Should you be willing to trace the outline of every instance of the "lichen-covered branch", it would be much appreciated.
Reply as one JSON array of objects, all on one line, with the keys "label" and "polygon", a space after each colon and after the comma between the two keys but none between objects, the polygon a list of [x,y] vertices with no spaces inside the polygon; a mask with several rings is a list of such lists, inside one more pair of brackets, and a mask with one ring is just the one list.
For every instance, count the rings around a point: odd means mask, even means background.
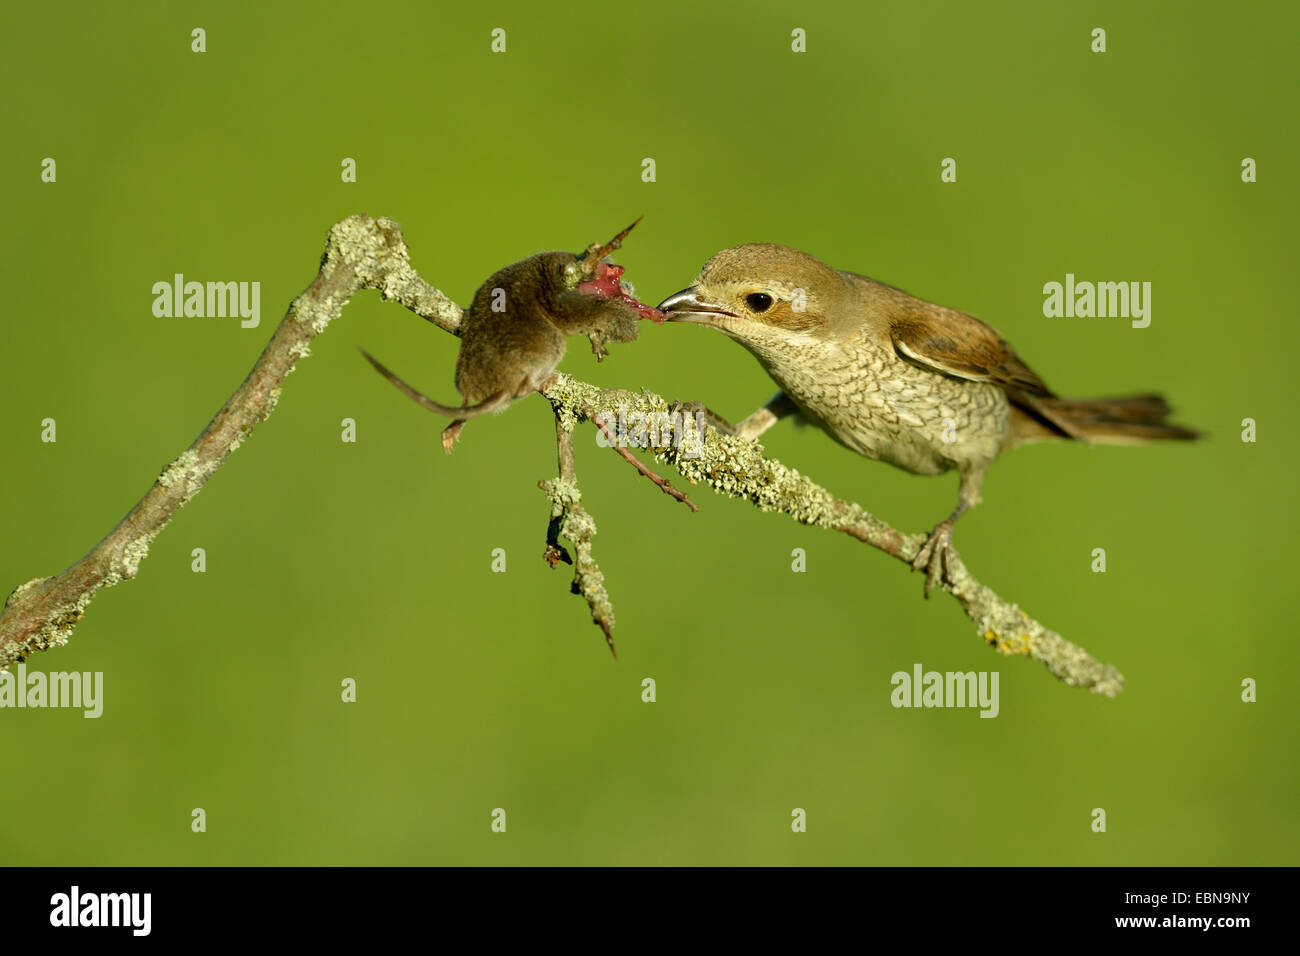
[{"label": "lichen-covered branch", "polygon": [[[598,418],[607,421],[635,414],[670,424],[669,429],[648,429],[650,451],[669,463],[691,484],[705,484],[721,494],[750,501],[763,511],[779,511],[804,524],[842,531],[910,565],[924,543],[925,534],[902,534],[854,503],[842,500],[797,471],[763,455],[762,444],[723,434],[709,427],[702,439],[691,417],[676,415],[664,399],[654,394],[600,389],[561,374],[543,393],[558,412],[578,422]],[[948,581],[942,581],[943,588],[957,600],[982,638],[1003,654],[1028,656],[1045,664],[1050,672],[1068,685],[1085,687],[1103,696],[1114,697],[1123,689],[1123,675],[1049,629],[975,579],[954,550],[950,554]]]},{"label": "lichen-covered branch", "polygon": [[[273,411],[285,378],[309,351],[309,343],[336,317],[356,291],[373,288],[454,335],[458,333],[461,309],[422,279],[410,265],[407,247],[396,223],[359,214],[336,224],[330,231],[318,276],[294,302],[246,379],[190,447],[165,469],[145,496],[108,535],[82,559],[56,576],[31,580],[11,592],[0,617],[0,667],[22,660],[34,652],[65,643],[97,591],[134,577],[153,539],[260,422]],[[691,483],[706,484],[718,493],[749,500],[762,510],[783,512],[801,523],[845,532],[909,564],[922,546],[924,535],[903,535],[856,504],[839,499],[800,473],[764,456],[761,445],[708,429],[702,440],[690,418],[677,417],[682,427],[669,439],[647,445]],[[560,451],[560,477],[542,484],[553,504],[547,555],[552,564],[564,553],[556,538],[562,534],[576,549],[574,588],[587,599],[594,619],[608,633],[614,619],[601,572],[589,553],[594,523],[583,509],[573,471],[571,429],[584,420],[613,420],[619,408],[670,420],[669,404],[658,395],[597,388],[560,374],[542,391],[555,410]],[[1123,677],[977,582],[954,552],[943,587],[960,603],[982,638],[1004,654],[1028,656],[1040,661],[1063,682],[1114,697],[1123,687]]]},{"label": "lichen-covered branch", "polygon": [[294,301],[246,379],[187,450],[167,466],[150,489],[113,530],[83,558],[56,576],[31,580],[11,592],[0,615],[0,668],[25,659],[34,652],[65,643],[97,591],[135,577],[152,541],[173,515],[200,491],[208,479],[275,408],[284,380],[300,359],[310,354],[310,342],[337,317],[355,292],[371,287],[454,334],[459,326],[461,308],[423,281],[410,265],[408,251],[396,222],[356,215],[331,227],[317,277]]},{"label": "lichen-covered branch", "polygon": [[[592,540],[597,532],[595,521],[581,504],[581,494],[576,477],[571,420],[556,413],[558,478],[539,482],[539,486],[551,500],[552,506],[544,558],[552,568],[561,560],[574,565],[571,592],[583,596],[589,607],[593,621],[601,628],[612,654],[617,658],[612,632],[614,625],[614,610],[604,582],[604,576],[593,556]],[[566,538],[574,547],[575,555],[571,557],[558,541],[560,537]]]}]

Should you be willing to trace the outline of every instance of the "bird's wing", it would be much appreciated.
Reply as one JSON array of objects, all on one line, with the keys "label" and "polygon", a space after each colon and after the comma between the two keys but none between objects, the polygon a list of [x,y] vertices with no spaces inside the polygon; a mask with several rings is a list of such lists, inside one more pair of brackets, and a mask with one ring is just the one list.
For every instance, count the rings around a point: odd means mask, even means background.
[{"label": "bird's wing", "polygon": [[1062,435],[1081,440],[1085,437],[1066,420],[1036,399],[1055,397],[1042,379],[1026,365],[996,330],[975,317],[950,309],[928,305],[923,308],[903,308],[890,317],[890,334],[895,350],[904,360],[943,375],[997,385],[1003,389],[1011,402]]},{"label": "bird's wing", "polygon": [[925,310],[908,311],[891,318],[890,333],[895,349],[902,358],[914,364],[948,376],[995,384],[1032,395],[1051,397],[1052,393],[1038,375],[1027,366],[997,331],[975,317],[950,309],[932,307]]}]

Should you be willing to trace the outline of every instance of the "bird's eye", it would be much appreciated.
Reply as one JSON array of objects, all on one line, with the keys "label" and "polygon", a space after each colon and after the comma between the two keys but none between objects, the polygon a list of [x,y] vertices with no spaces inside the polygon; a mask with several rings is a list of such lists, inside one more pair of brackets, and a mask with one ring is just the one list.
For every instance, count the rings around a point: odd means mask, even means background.
[{"label": "bird's eye", "polygon": [[750,294],[745,297],[745,301],[751,310],[757,313],[761,313],[765,312],[773,306],[773,299],[771,295],[761,292],[756,292]]}]

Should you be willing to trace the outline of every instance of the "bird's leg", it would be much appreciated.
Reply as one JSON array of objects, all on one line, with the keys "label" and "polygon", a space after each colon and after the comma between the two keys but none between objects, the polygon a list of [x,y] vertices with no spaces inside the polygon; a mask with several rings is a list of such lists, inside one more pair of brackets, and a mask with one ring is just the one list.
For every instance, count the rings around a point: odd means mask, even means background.
[{"label": "bird's leg", "polygon": [[782,419],[799,413],[799,409],[783,391],[779,391],[762,407],[736,425],[736,434],[749,440],[754,440]]},{"label": "bird's leg", "polygon": [[798,409],[784,392],[779,392],[762,407],[735,425],[730,423],[705,406],[697,402],[675,402],[671,410],[675,413],[700,414],[704,415],[704,421],[723,433],[744,438],[748,440],[754,440],[782,418],[798,413]]},{"label": "bird's leg", "polygon": [[949,560],[953,530],[957,519],[981,500],[980,493],[984,468],[977,467],[969,471],[962,471],[958,505],[948,517],[934,527],[912,563],[913,570],[926,570],[924,593],[927,600],[942,574],[943,581],[951,583]]}]

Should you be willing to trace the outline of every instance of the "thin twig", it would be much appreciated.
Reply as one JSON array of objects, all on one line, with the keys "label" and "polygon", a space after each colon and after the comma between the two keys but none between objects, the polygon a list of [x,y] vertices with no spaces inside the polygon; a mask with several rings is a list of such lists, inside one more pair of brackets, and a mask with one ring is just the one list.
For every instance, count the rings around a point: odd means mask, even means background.
[{"label": "thin twig", "polygon": [[609,440],[610,446],[623,458],[631,464],[642,475],[651,481],[665,493],[686,505],[693,512],[698,512],[698,507],[694,504],[686,493],[672,486],[670,482],[660,476],[644,464],[622,445],[603,419],[598,419],[594,422]]}]

